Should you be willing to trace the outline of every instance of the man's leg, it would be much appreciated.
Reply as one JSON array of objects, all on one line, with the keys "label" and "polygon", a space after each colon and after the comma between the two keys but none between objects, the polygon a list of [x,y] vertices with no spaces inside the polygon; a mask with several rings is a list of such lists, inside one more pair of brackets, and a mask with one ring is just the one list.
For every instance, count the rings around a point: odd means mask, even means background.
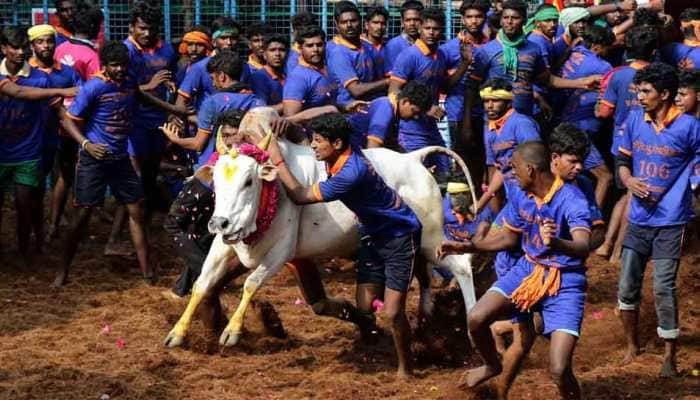
[{"label": "man's leg", "polygon": [[677,339],[679,335],[676,279],[679,265],[679,261],[675,259],[653,259],[654,266],[653,270],[654,278],[654,288],[656,312],[659,325],[657,331],[659,335],[665,342],[665,348],[664,361],[660,373],[661,377],[672,377],[677,376],[677,366],[676,359]]},{"label": "man's leg", "polygon": [[391,331],[398,359],[397,377],[404,379],[410,377],[412,370],[411,350],[410,346],[411,342],[411,330],[405,313],[406,293],[391,289],[387,287],[384,292],[384,312],[390,322]]},{"label": "man's leg", "polygon": [[641,289],[647,258],[631,248],[624,247],[622,253],[622,260],[619,280],[618,297],[618,305],[620,312],[620,316],[627,343],[627,348],[622,363],[624,365],[630,363],[639,353],[640,349],[638,333],[639,306],[641,298]]},{"label": "man's leg", "polygon": [[621,221],[617,235],[617,240],[615,241],[615,245],[609,261],[613,263],[620,259],[621,256],[623,239],[625,237],[629,224],[628,215],[631,202],[631,195],[628,195],[622,212]]},{"label": "man's leg", "polygon": [[155,273],[148,263],[148,241],[144,223],[144,211],[142,202],[128,203],[126,206],[129,216],[129,227],[132,241],[136,250],[139,267],[144,278],[154,284],[156,278]]},{"label": "man's leg", "polygon": [[604,243],[594,252],[599,256],[605,258],[610,257],[616,241],[615,242],[623,217],[623,213],[625,209],[628,194],[626,192],[617,202],[614,207],[606,233]]},{"label": "man's leg", "polygon": [[496,348],[499,354],[504,355],[506,348],[505,335],[512,333],[514,329],[514,324],[509,320],[500,320],[493,323],[490,327]]},{"label": "man's leg", "polygon": [[33,209],[35,206],[35,201],[32,195],[33,188],[23,184],[15,183],[15,205],[17,212],[17,227],[18,247],[27,268],[30,264],[29,241],[32,225],[32,213],[37,211]]},{"label": "man's leg", "polygon": [[605,164],[602,164],[590,170],[590,172],[594,175],[596,179],[595,192],[595,196],[596,202],[599,208],[603,210],[606,196],[612,183],[613,175]]},{"label": "man's leg", "polygon": [[66,140],[62,140],[61,147],[57,159],[56,167],[57,177],[56,183],[53,189],[51,207],[51,219],[49,235],[49,240],[58,236],[61,218],[63,217],[68,196],[68,190],[72,187],[74,178],[77,149],[76,143],[71,139]]},{"label": "man's leg", "polygon": [[[129,251],[119,245],[121,233],[129,217],[129,213],[124,205],[119,204],[116,209],[113,222],[107,242],[105,246],[104,253],[106,255],[129,255]],[[142,186],[141,191],[143,191],[142,174],[142,167],[145,161],[143,157],[133,155],[129,157],[131,165],[139,178],[139,185]]]},{"label": "man's leg", "polygon": [[578,338],[570,333],[559,331],[555,331],[551,333],[550,354],[550,374],[560,393],[561,398],[574,400],[582,398],[579,384],[573,372],[572,358]]},{"label": "man's leg", "polygon": [[505,315],[508,311],[512,310],[512,305],[509,298],[499,291],[495,290],[489,290],[479,300],[473,309],[469,312],[468,319],[468,326],[470,337],[475,347],[478,351],[485,365],[467,371],[465,383],[469,387],[473,387],[501,373],[502,369],[502,365],[498,357],[493,338],[491,334],[490,325],[500,316]]},{"label": "man's leg", "polygon": [[92,208],[77,208],[77,214],[73,222],[69,227],[63,247],[63,251],[61,259],[61,266],[52,285],[55,287],[61,287],[67,282],[70,265],[77,251],[78,245],[84,238],[86,236],[89,220],[92,212]]},{"label": "man's leg", "polygon": [[524,318],[522,321],[512,324],[513,336],[513,342],[508,348],[503,356],[503,371],[499,377],[499,382],[497,386],[497,394],[499,399],[507,399],[510,388],[520,370],[522,363],[526,357],[535,341],[534,327],[530,319]]}]

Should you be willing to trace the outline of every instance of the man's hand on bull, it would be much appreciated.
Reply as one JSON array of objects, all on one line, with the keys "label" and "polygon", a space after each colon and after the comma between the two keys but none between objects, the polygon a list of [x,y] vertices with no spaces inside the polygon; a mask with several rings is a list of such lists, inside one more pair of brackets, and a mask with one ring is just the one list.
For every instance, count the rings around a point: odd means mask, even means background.
[{"label": "man's hand on bull", "polygon": [[285,137],[292,126],[292,125],[287,119],[283,118],[279,118],[271,121],[270,126],[272,132],[275,138]]},{"label": "man's hand on bull", "polygon": [[460,254],[472,252],[474,248],[472,241],[468,240],[461,242],[448,240],[444,240],[438,247],[436,251],[436,255],[438,259],[442,259],[446,256],[453,254]]},{"label": "man's hand on bull", "polygon": [[369,113],[367,109],[369,105],[369,101],[355,100],[352,101],[345,106],[341,108],[344,113],[360,113],[365,114]]},{"label": "man's hand on bull", "polygon": [[445,110],[440,107],[437,105],[433,105],[426,113],[426,115],[430,117],[435,119],[440,120],[445,116]]}]

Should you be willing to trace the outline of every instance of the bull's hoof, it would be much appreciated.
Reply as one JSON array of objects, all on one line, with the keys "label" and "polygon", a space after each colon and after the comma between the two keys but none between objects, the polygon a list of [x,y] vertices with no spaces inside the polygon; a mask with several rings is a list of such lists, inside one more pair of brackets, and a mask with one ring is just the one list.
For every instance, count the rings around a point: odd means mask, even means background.
[{"label": "bull's hoof", "polygon": [[171,331],[166,337],[164,344],[167,347],[172,348],[179,347],[183,344],[184,340],[184,335],[179,334],[173,331]]},{"label": "bull's hoof", "polygon": [[225,329],[221,334],[219,342],[221,346],[229,347],[235,345],[239,342],[240,338],[240,333],[236,333],[232,332],[227,329]]}]

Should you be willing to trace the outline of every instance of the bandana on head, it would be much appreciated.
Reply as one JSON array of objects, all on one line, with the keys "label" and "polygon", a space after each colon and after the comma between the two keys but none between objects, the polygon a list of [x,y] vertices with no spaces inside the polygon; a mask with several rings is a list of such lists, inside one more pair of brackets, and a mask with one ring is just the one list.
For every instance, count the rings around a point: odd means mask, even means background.
[{"label": "bandana on head", "polygon": [[480,96],[483,100],[505,100],[512,101],[514,97],[513,93],[502,89],[498,89],[494,90],[494,89],[490,87],[486,87],[479,92]]},{"label": "bandana on head", "polygon": [[588,18],[590,17],[590,12],[584,8],[580,7],[570,7],[565,9],[561,11],[559,19],[560,23],[565,29],[566,33],[570,35],[569,27],[574,23]]},{"label": "bandana on head", "polygon": [[536,22],[551,20],[559,20],[559,13],[557,9],[551,7],[547,7],[542,9],[535,13],[533,17],[529,19],[524,29],[525,34],[529,34],[531,32],[536,29]]},{"label": "bandana on head", "polygon": [[511,73],[513,77],[513,81],[517,79],[518,61],[518,47],[527,41],[527,37],[525,34],[521,34],[513,40],[509,39],[504,32],[502,28],[498,32],[497,36],[503,47],[503,64],[505,73],[507,74]]},{"label": "bandana on head", "polygon": [[50,35],[55,37],[56,31],[54,27],[50,25],[45,24],[43,25],[37,25],[32,27],[27,30],[28,37],[30,42],[31,42],[42,36]]},{"label": "bandana on head", "polygon": [[206,48],[208,54],[212,49],[212,45],[209,36],[205,33],[197,31],[193,31],[185,34],[180,44],[178,49],[180,54],[187,54],[187,47],[188,43],[194,43],[203,44]]},{"label": "bandana on head", "polygon": [[219,30],[218,30],[212,35],[212,39],[215,40],[221,37],[222,36],[231,34],[234,35],[238,35],[238,30],[235,28],[223,28]]},{"label": "bandana on head", "polygon": [[466,183],[458,182],[448,182],[446,191],[451,194],[455,194],[460,193],[469,192],[470,188],[469,187]]}]

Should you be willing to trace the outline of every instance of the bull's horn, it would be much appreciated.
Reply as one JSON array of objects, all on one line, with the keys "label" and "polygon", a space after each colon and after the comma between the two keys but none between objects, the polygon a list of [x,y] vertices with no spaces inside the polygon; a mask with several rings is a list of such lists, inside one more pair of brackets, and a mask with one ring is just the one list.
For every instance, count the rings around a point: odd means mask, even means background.
[{"label": "bull's horn", "polygon": [[259,142],[257,146],[262,150],[266,150],[268,149],[272,139],[273,134],[271,130],[268,130],[266,136]]}]

